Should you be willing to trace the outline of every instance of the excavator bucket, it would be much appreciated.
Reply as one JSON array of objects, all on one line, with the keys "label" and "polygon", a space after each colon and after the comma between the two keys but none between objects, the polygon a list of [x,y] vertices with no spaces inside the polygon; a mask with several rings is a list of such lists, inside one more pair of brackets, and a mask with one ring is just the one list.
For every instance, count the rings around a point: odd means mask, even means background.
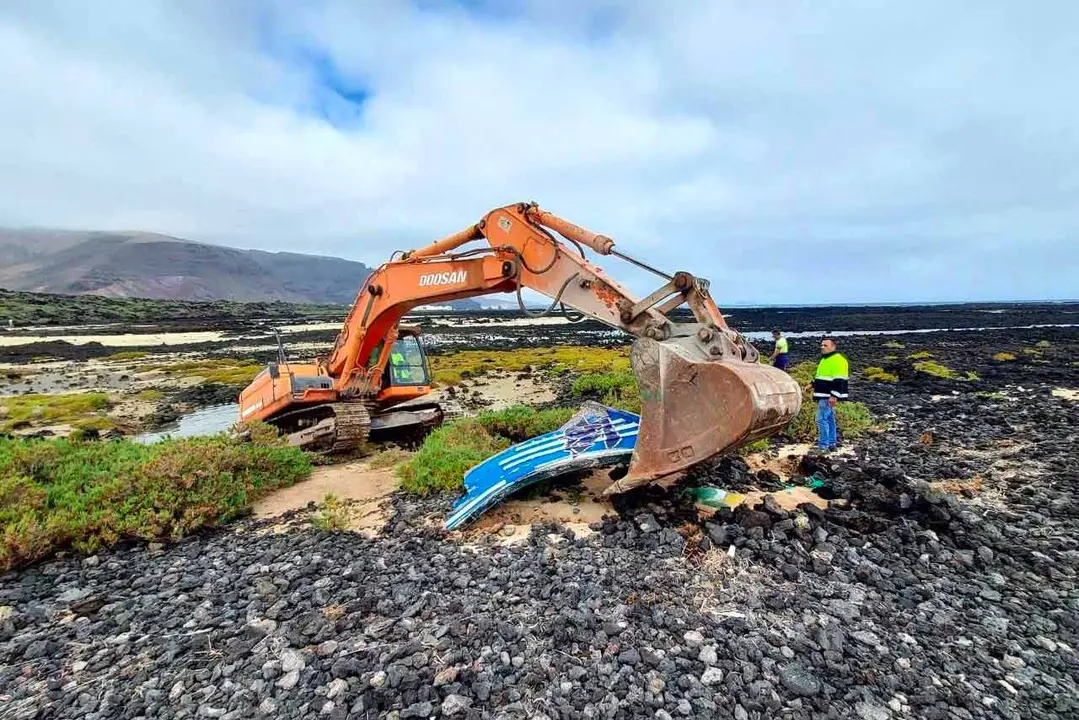
[{"label": "excavator bucket", "polygon": [[605,494],[619,493],[675,473],[701,461],[781,431],[801,409],[802,395],[798,383],[786,373],[774,367],[738,358],[710,356],[705,346],[693,336],[662,341],[640,338],[631,347],[631,361],[642,399],[642,410],[638,436],[627,474],[606,489]]}]

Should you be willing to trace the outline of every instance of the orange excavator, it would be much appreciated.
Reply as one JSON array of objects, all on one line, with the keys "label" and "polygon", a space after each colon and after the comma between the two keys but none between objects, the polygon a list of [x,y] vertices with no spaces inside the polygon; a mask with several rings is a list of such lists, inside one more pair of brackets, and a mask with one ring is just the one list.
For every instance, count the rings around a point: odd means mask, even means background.
[{"label": "orange excavator", "polygon": [[[528,202],[490,210],[477,224],[419,249],[396,253],[366,278],[329,355],[310,364],[272,363],[240,394],[240,421],[262,420],[277,426],[294,445],[329,452],[347,451],[366,441],[437,425],[447,418],[441,405],[423,400],[431,393],[429,367],[416,329],[400,325],[401,318],[414,307],[489,294],[516,292],[521,311],[528,315],[520,291],[527,287],[552,299],[543,316],[560,306],[563,312],[589,317],[635,336],[629,355],[643,402],[637,441],[627,474],[617,483],[620,491],[661,478],[709,458],[781,431],[798,412],[802,401],[800,386],[784,371],[759,362],[759,352],[728,324],[710,296],[708,282],[687,272],[667,274],[619,251],[612,239],[573,224]],[[585,247],[603,256],[613,256],[664,278],[663,286],[640,300],[586,258]],[[671,314],[686,304],[693,321],[677,322]],[[487,241],[469,249],[470,242]]]}]

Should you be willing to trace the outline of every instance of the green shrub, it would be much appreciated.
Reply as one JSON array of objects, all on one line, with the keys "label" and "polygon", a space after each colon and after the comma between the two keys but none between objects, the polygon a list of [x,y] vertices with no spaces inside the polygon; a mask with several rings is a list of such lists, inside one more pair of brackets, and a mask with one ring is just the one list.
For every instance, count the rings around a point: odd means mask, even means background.
[{"label": "green shrub", "polygon": [[482,412],[475,420],[490,434],[504,438],[516,443],[556,430],[570,419],[575,409],[569,408],[557,408],[542,410],[523,405],[517,405],[502,410]]},{"label": "green shrub", "polygon": [[908,356],[909,359],[916,360],[922,360],[934,357],[931,352],[925,351],[919,351],[921,352],[914,353]]},{"label": "green shrub", "polygon": [[437,492],[452,491],[461,488],[465,473],[474,466],[511,445],[510,441],[505,438],[493,435],[476,419],[469,418],[452,422],[433,431],[409,462],[398,466],[397,473],[402,480],[401,487],[406,491],[421,495]]},{"label": "green shrub", "polygon": [[116,361],[120,361],[142,359],[148,356],[148,353],[139,351],[125,351],[121,352],[118,352],[105,357],[104,360]]},{"label": "green shrub", "polygon": [[642,399],[638,388],[635,384],[631,386],[622,388],[613,388],[604,395],[603,403],[611,407],[640,415],[642,411]]},{"label": "green shrub", "polygon": [[324,497],[323,502],[312,519],[312,523],[316,528],[325,532],[340,532],[348,529],[349,521],[349,511],[348,504],[332,493],[328,493]]},{"label": "green shrub", "polygon": [[[861,402],[838,402],[835,407],[836,421],[840,437],[844,440],[854,439],[863,435],[874,426],[875,422],[867,407]],[[794,438],[804,441],[812,441],[817,438],[816,415],[817,404],[815,400],[807,398],[803,403],[800,411],[787,427],[786,432]]]},{"label": "green shrub", "polygon": [[896,374],[888,372],[881,367],[871,366],[865,368],[862,372],[867,379],[884,382],[897,382],[898,378]]},{"label": "green shrub", "polygon": [[949,379],[956,379],[960,376],[955,371],[948,367],[938,363],[930,361],[916,362],[913,367],[917,371],[922,372],[937,377]]},{"label": "green shrub", "polygon": [[238,429],[247,431],[250,441],[258,445],[265,446],[287,446],[287,441],[284,435],[281,435],[277,427],[267,422],[256,420],[252,420],[236,424]]},{"label": "green shrub", "polygon": [[82,431],[99,432],[103,432],[115,427],[114,421],[106,417],[94,417],[75,421],[73,424],[76,429]]},{"label": "green shrub", "polygon": [[799,385],[803,387],[812,382],[816,374],[817,363],[810,361],[803,361],[789,368],[787,372]]},{"label": "green shrub", "polygon": [[601,395],[600,399],[605,405],[637,414],[641,413],[641,398],[635,377],[630,371],[621,370],[602,373],[592,373],[583,375],[577,378],[572,385],[571,391],[574,395],[587,397]]},{"label": "green shrub", "polygon": [[145,445],[127,441],[85,442],[74,440],[0,440],[0,571],[44,558],[64,547],[91,553],[125,539],[178,539],[203,526],[213,526],[242,514],[250,503],[270,490],[293,484],[311,472],[306,454],[294,447],[265,447],[220,436],[180,439]]},{"label": "green shrub", "polygon": [[613,371],[602,373],[591,373],[582,375],[575,380],[571,387],[571,392],[576,395],[604,394],[612,390],[636,386],[635,376],[629,371]]},{"label": "green shrub", "polygon": [[738,454],[744,456],[749,454],[767,451],[771,446],[770,438],[762,438],[743,446],[738,449]]},{"label": "green shrub", "polygon": [[993,359],[997,361],[1003,362],[1014,361],[1018,358],[1016,355],[1010,352],[999,352],[993,355]]},{"label": "green shrub", "polygon": [[893,341],[888,341],[883,344],[884,347],[892,349],[901,349],[905,348],[905,343],[898,341],[891,340]]}]

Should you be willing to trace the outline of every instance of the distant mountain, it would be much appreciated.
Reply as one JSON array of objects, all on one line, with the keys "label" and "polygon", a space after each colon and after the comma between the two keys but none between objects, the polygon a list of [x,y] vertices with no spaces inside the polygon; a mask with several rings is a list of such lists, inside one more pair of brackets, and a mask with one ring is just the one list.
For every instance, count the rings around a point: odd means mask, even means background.
[{"label": "distant mountain", "polygon": [[[273,302],[351,304],[371,269],[361,263],[328,256],[240,249],[203,243],[155,233],[0,229],[0,288],[28,292],[169,300],[228,300],[242,302]],[[517,300],[483,296],[472,299],[458,300],[435,307],[465,311],[518,309]]]},{"label": "distant mountain", "polygon": [[154,233],[134,232],[82,232],[0,229],[0,287],[15,290],[79,295],[84,294],[161,299],[351,303],[370,269],[362,263],[329,257],[283,252],[276,253],[211,245]]}]

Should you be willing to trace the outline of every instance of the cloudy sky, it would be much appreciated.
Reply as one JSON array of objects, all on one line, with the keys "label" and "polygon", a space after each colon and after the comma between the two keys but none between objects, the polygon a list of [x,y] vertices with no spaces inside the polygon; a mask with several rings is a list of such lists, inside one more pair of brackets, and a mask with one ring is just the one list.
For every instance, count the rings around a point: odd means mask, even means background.
[{"label": "cloudy sky", "polygon": [[[394,249],[413,247],[466,226],[494,207],[527,199],[616,240],[620,248],[670,270],[686,269],[711,279],[717,303],[723,304],[1079,298],[1079,40],[1079,2],[834,2],[679,0],[666,8],[651,0],[171,0],[5,0],[0,7],[0,225],[99,229],[144,229],[230,245],[337,255],[377,265]],[[645,293],[652,281],[621,266],[603,265]]]}]

